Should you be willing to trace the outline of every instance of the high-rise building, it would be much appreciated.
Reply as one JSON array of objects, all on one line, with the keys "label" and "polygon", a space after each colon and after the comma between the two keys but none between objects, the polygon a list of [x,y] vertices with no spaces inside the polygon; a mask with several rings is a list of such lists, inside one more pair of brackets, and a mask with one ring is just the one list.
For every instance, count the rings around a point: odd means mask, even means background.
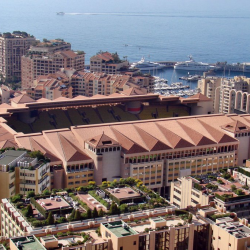
[{"label": "high-rise building", "polygon": [[19,80],[21,79],[21,57],[26,54],[32,43],[33,43],[37,40],[32,36],[31,36],[25,32],[13,32],[12,34],[10,33],[3,33],[0,37],[0,74],[2,74],[5,79],[8,79],[13,78]]},{"label": "high-rise building", "polygon": [[128,69],[129,64],[127,60],[120,60],[119,55],[118,57],[117,53],[112,54],[108,52],[101,52],[103,53],[99,53],[96,55],[91,57],[90,60],[90,71],[93,72],[101,72],[109,74],[117,74],[121,72],[122,70],[127,69]]},{"label": "high-rise building", "polygon": [[34,54],[30,53],[22,57],[22,89],[26,89],[30,87],[34,87],[34,80],[39,76],[44,75],[51,74],[56,72],[62,68],[69,68],[77,70],[83,70],[85,63],[85,52],[75,52],[71,50],[63,50],[59,51],[45,55],[36,53]]},{"label": "high-rise building", "polygon": [[201,90],[201,93],[205,95],[213,100],[213,113],[223,113],[227,114],[238,113],[250,113],[250,104],[249,100],[250,90],[250,78],[239,76],[232,78],[227,78],[207,77],[202,79],[198,82],[198,86]]}]

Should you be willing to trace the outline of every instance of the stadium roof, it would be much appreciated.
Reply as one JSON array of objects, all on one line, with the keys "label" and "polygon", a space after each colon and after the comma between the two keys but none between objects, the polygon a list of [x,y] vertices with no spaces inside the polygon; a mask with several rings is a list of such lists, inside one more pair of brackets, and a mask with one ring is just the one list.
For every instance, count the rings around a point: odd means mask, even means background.
[{"label": "stadium roof", "polygon": [[50,154],[55,162],[60,161],[64,162],[91,161],[85,150],[85,142],[91,142],[92,139],[95,139],[94,145],[98,146],[103,145],[103,141],[110,141],[110,146],[121,145],[122,151],[126,154],[131,154],[151,152],[171,149],[188,148],[198,146],[205,148],[203,146],[212,147],[218,144],[229,143],[235,143],[239,142],[223,127],[235,121],[245,121],[244,123],[250,126],[250,115],[205,115],[203,116],[180,117],[152,120],[137,121],[103,124],[79,126],[74,126],[69,129],[53,130],[35,134],[17,134],[15,137],[19,147],[24,147],[31,150],[38,150],[42,149],[46,154]]}]

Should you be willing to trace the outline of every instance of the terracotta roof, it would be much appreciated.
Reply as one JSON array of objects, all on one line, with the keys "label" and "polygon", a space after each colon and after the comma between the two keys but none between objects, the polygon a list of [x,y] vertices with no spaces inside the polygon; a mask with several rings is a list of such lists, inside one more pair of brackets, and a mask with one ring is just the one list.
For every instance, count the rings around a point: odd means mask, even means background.
[{"label": "terracotta roof", "polygon": [[8,103],[4,103],[0,105],[0,109],[3,109],[1,108],[6,109],[11,108],[13,107],[7,104]]},{"label": "terracotta roof", "polygon": [[141,90],[143,89],[133,87],[131,88],[130,88],[121,92],[123,94],[128,96],[137,95],[144,95],[146,94],[145,91]]},{"label": "terracotta roof", "polygon": [[107,52],[103,52],[103,53],[98,54],[92,58],[96,58],[96,57],[101,59],[105,61],[113,61],[114,59],[111,53]]},{"label": "terracotta roof", "polygon": [[248,132],[250,131],[250,127],[244,123],[243,123],[239,121],[234,121],[232,122],[222,126],[223,129],[233,133]]},{"label": "terracotta roof", "polygon": [[101,134],[97,136],[93,137],[88,140],[86,141],[91,144],[96,148],[100,148],[114,146],[119,146],[119,143],[103,133],[104,134]]},{"label": "terracotta roof", "polygon": [[211,100],[213,99],[209,98],[201,93],[198,93],[194,95],[187,98],[186,99],[200,98],[199,99],[199,101],[213,101]]},{"label": "terracotta roof", "polygon": [[27,95],[26,94],[22,94],[16,97],[11,99],[11,101],[12,101],[18,104],[22,104],[27,103],[36,102],[36,101]]},{"label": "terracotta roof", "polygon": [[75,52],[71,50],[66,50],[68,51],[63,51],[57,52],[62,55],[70,58],[74,58],[78,56]]},{"label": "terracotta roof", "polygon": [[16,143],[12,141],[8,140],[3,140],[5,141],[1,141],[0,144],[0,148],[2,149],[6,148],[11,147],[17,148],[18,147]]},{"label": "terracotta roof", "polygon": [[51,102],[51,100],[45,98],[41,98],[36,101],[37,102],[43,102],[41,103],[47,102]]}]

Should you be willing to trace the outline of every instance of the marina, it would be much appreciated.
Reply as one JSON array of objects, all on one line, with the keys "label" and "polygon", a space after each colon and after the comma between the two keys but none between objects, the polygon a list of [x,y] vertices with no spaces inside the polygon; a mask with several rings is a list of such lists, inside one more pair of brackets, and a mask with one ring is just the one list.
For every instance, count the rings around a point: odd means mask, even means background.
[{"label": "marina", "polygon": [[185,84],[182,82],[177,82],[169,84],[166,83],[168,82],[166,79],[162,78],[156,76],[155,78],[154,93],[160,94],[166,96],[174,95],[177,96],[184,97],[191,96],[197,93],[199,93],[200,90],[198,88],[190,89],[190,85],[186,84]]}]

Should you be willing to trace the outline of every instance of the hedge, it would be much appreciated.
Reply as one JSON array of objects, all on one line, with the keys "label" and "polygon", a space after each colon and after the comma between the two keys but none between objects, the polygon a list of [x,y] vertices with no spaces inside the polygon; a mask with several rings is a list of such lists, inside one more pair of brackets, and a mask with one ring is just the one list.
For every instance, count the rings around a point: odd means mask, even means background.
[{"label": "hedge", "polygon": [[44,217],[45,218],[47,218],[48,214],[48,212],[37,202],[36,201],[34,197],[30,198],[30,201],[34,206]]},{"label": "hedge", "polygon": [[103,199],[98,195],[96,194],[94,190],[87,192],[92,196],[103,205],[108,209],[109,209],[109,203]]}]

